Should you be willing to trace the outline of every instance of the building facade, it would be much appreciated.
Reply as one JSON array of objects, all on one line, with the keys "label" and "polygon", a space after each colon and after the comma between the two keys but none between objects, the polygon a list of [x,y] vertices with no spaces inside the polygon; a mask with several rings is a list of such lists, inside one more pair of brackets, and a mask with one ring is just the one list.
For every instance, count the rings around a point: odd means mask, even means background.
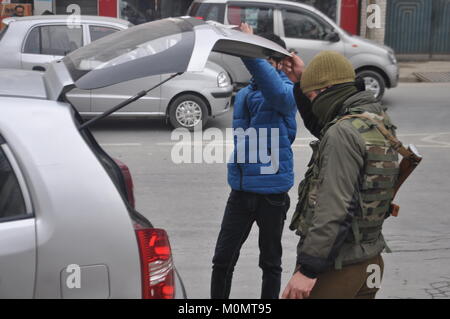
[{"label": "building facade", "polygon": [[[27,3],[32,5],[34,15],[39,15],[51,12],[57,14],[69,14],[73,13],[74,4],[80,8],[80,13],[86,15],[95,15],[115,17],[126,19],[135,24],[138,24],[158,19],[167,17],[184,15],[189,7],[193,0],[88,0],[0,0],[0,1],[15,3]],[[359,30],[359,20],[360,4],[361,0],[293,0],[291,1],[305,3],[314,6],[326,14],[349,32],[353,34],[358,34]]]},{"label": "building facade", "polygon": [[[381,44],[385,44],[393,48],[401,60],[450,60],[450,0],[361,0],[360,35],[364,37],[375,41]],[[379,20],[379,24],[375,27],[369,22],[375,15]],[[375,9],[372,5],[376,5]]]},{"label": "building facade", "polygon": [[387,6],[385,36],[385,43],[394,48],[397,53],[402,59],[427,60],[431,59],[436,60],[450,60],[450,0],[389,0]]},{"label": "building facade", "polygon": [[[192,1],[190,0],[99,0],[28,0],[33,6],[34,15],[40,15],[47,11],[56,14],[69,14],[73,13],[74,5],[80,7],[80,13],[84,15],[96,15],[123,18],[129,20],[133,23],[137,24],[162,18],[172,16],[177,16],[184,15]],[[26,2],[26,0],[18,0],[15,2]]]},{"label": "building facade", "polygon": [[[424,59],[432,58],[437,59],[447,59],[450,55],[450,0],[290,0],[296,2],[304,3],[314,6],[326,14],[345,30],[352,34],[360,35],[382,44],[386,44],[394,48],[396,52],[402,56],[412,56]],[[116,17],[128,20],[134,24],[138,24],[166,17],[185,15],[193,0],[0,0],[1,17],[8,16],[13,10],[15,4],[26,4],[26,12],[38,15],[45,13],[66,14],[76,13],[73,8],[79,8],[79,14]],[[377,21],[377,27],[371,26],[369,22],[375,14]]]}]

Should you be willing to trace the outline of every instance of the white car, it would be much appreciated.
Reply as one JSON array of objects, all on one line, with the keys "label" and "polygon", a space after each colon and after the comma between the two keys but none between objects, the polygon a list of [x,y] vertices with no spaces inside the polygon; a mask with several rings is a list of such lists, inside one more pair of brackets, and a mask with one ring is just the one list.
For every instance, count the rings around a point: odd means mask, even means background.
[{"label": "white car", "polygon": [[[103,152],[88,132],[79,134],[70,105],[63,103],[30,97],[25,98],[11,97],[0,97],[0,298],[185,298],[183,288],[174,266],[167,234],[164,230],[153,228],[150,222],[136,212],[127,194],[132,195],[132,189],[125,179],[131,180],[109,156]],[[76,270],[79,276],[79,286],[71,287],[70,275],[77,275]],[[148,244],[150,238],[154,238],[154,247]],[[75,277],[73,283],[78,284]]]},{"label": "white car", "polygon": [[[394,51],[390,48],[348,33],[340,27],[323,13],[311,6],[291,1],[265,0],[194,0],[188,11],[189,15],[194,16],[200,19],[211,20],[230,25],[237,25],[243,22],[249,23],[254,29],[256,33],[273,33],[281,37],[285,42],[288,50],[296,51],[307,65],[316,54],[324,50],[330,50],[339,52],[348,58],[353,65],[358,76],[364,79],[366,86],[366,90],[373,92],[377,99],[381,100],[387,88],[395,88],[398,84],[399,70]],[[215,54],[211,59],[225,68],[236,85],[246,84],[250,79],[250,75],[240,60],[233,57]]]}]

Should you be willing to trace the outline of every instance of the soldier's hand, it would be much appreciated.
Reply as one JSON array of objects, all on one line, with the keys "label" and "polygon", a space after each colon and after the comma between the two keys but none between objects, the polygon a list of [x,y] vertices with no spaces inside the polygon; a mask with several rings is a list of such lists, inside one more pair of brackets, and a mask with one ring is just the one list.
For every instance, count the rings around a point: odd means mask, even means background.
[{"label": "soldier's hand", "polygon": [[242,22],[239,27],[239,29],[244,33],[251,34],[255,33],[253,31],[253,28],[248,24],[244,22]]},{"label": "soldier's hand", "polygon": [[298,56],[294,53],[291,53],[293,54],[289,57],[288,57],[283,60],[283,69],[282,69],[284,72],[292,82],[296,83],[300,81],[302,75],[305,68],[305,65],[303,60]]},{"label": "soldier's hand", "polygon": [[317,281],[317,279],[312,279],[305,276],[299,272],[296,272],[291,279],[285,289],[282,295],[282,299],[304,299],[309,297],[311,292]]}]

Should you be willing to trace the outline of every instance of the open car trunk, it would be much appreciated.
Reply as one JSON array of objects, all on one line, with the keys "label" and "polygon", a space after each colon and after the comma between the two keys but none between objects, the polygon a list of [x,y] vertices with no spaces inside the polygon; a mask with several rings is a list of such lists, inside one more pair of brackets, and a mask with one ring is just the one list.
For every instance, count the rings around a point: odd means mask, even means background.
[{"label": "open car trunk", "polygon": [[[66,56],[61,63],[56,62],[52,63],[47,82],[55,88],[59,88],[59,94],[63,93],[65,87],[72,86],[86,90],[100,88],[127,81],[159,74],[172,74],[188,72],[199,72],[203,71],[211,51],[219,52],[241,57],[264,58],[271,56],[283,57],[290,55],[285,49],[273,42],[255,35],[250,35],[213,22],[207,22],[189,17],[182,18],[172,18],[155,21],[133,27],[107,36],[75,51]],[[59,98],[58,92],[53,92],[52,96]]]}]

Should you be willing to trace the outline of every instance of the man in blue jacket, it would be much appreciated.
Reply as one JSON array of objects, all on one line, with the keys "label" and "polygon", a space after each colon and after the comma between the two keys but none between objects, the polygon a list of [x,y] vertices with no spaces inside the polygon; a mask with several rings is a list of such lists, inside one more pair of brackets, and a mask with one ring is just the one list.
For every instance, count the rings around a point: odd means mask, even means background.
[{"label": "man in blue jacket", "polygon": [[[259,265],[263,272],[261,299],[275,299],[279,297],[282,270],[281,265],[282,249],[281,240],[284,223],[290,203],[288,193],[294,182],[292,142],[296,139],[296,104],[293,92],[293,84],[282,71],[282,61],[276,58],[266,59],[242,59],[253,78],[251,84],[238,92],[234,104],[233,127],[235,131],[233,156],[228,165],[228,182],[232,189],[226,207],[213,259],[213,269],[211,283],[211,298],[216,299],[229,299],[233,272],[242,246],[249,234],[255,220],[259,228],[259,246],[260,252]],[[271,34],[265,37],[285,47],[284,41],[275,35]],[[240,27],[243,32],[252,33],[251,27],[244,23]]]}]

